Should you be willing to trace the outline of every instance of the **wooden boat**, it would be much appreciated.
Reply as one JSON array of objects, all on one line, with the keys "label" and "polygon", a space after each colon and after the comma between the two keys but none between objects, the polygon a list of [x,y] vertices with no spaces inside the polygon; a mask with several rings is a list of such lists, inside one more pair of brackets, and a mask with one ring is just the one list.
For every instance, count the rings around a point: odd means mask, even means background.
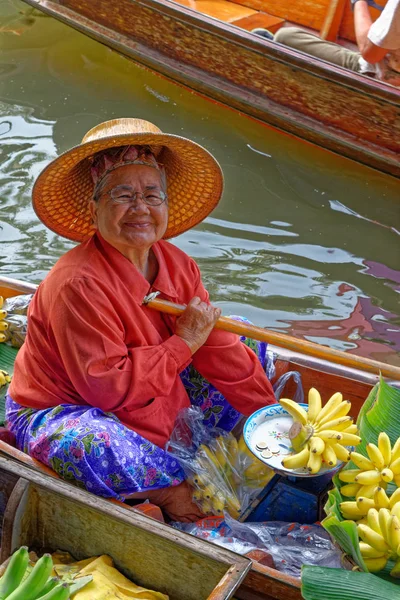
[{"label": "wooden boat", "polygon": [[[198,92],[276,127],[333,151],[398,177],[400,173],[399,151],[400,147],[400,89],[327,63],[250,33],[252,27],[265,26],[274,31],[287,24],[295,24],[314,31],[330,41],[338,38],[345,44],[355,41],[350,3],[345,0],[316,0],[298,3],[287,0],[202,0],[120,0],[116,3],[103,0],[24,0],[29,4],[62,21],[106,45],[165,76]],[[379,12],[371,8],[375,19]]]},{"label": "wooden boat", "polygon": [[[326,397],[339,390],[352,402],[352,415],[356,416],[369,392],[378,380],[380,374],[368,372],[360,367],[354,368],[334,363],[284,348],[283,344],[279,347],[272,347],[278,356],[276,363],[277,377],[289,371],[297,370],[301,375],[304,390],[314,386]],[[64,491],[68,490],[68,497],[78,494],[80,499],[90,507],[101,505],[101,514],[105,515],[108,509],[112,515],[117,505],[118,511],[126,512],[130,510],[122,504],[101,499],[93,500],[93,496],[87,492],[75,488],[69,484],[61,481],[57,475],[47,467],[3,441],[0,434],[0,507],[8,501],[19,476],[54,492],[60,491],[64,496]],[[239,588],[235,593],[236,600],[301,600],[300,585],[298,580],[269,567],[254,562]],[[21,294],[34,293],[36,285],[7,278],[0,277],[0,295],[6,298]],[[391,376],[390,382],[400,388],[400,369],[386,365],[381,366],[388,369]],[[285,390],[285,395],[290,396],[294,391],[290,383]],[[140,521],[147,518],[140,514]]]}]

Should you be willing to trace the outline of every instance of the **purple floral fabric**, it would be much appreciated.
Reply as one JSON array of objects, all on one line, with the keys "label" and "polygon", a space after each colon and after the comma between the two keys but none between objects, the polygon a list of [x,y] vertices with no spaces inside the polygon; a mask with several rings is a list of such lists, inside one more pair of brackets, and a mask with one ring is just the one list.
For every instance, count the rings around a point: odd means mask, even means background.
[{"label": "purple floral fabric", "polygon": [[[186,478],[178,461],[162,449],[123,425],[114,415],[92,407],[63,404],[52,408],[38,410],[22,407],[7,395],[6,400],[6,425],[15,435],[18,448],[50,467],[66,480],[74,481],[77,485],[97,495],[123,500],[125,496],[138,492],[178,485]],[[205,424],[211,427],[217,426],[227,431],[231,431],[241,416],[214,387],[191,366],[180,374],[192,404],[200,407],[204,414]],[[245,343],[254,349],[268,373],[272,362],[268,357],[265,344],[243,339]]]}]

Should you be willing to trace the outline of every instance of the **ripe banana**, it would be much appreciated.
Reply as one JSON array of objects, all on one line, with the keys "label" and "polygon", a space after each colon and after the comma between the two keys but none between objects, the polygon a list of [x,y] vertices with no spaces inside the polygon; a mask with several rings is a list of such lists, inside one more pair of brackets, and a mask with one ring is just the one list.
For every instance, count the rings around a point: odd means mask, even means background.
[{"label": "ripe banana", "polygon": [[361,539],[360,546],[361,555],[368,570],[372,572],[376,572],[384,568],[389,560],[395,561],[395,565],[391,572],[392,577],[400,577],[400,521],[397,515],[393,513],[400,509],[400,501],[393,505],[392,512],[385,508],[378,509],[372,508],[368,511],[367,518],[367,524],[357,523],[358,532]]},{"label": "ripe banana", "polygon": [[343,400],[342,394],[338,392],[332,395],[326,404],[322,408],[321,396],[316,388],[310,388],[308,395],[308,412],[291,399],[283,399],[279,401],[282,406],[293,418],[294,422],[289,432],[289,439],[296,454],[283,459],[282,464],[285,468],[292,469],[302,468],[306,466],[311,474],[317,474],[323,465],[333,468],[338,461],[349,462],[350,454],[345,445],[358,445],[362,439],[357,434],[358,430],[352,419],[348,414],[351,408],[351,403],[347,400]]},{"label": "ripe banana", "polygon": [[357,497],[357,494],[361,487],[359,484],[353,483],[348,483],[340,488],[340,492],[342,496],[349,497]]}]

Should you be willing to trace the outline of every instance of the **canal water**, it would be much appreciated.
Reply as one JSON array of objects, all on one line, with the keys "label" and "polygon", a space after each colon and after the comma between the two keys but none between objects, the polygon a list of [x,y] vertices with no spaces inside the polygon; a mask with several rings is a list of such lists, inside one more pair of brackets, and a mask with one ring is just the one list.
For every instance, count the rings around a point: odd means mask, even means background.
[{"label": "canal water", "polygon": [[186,136],[205,146],[221,163],[225,177],[225,190],[221,203],[202,224],[172,241],[197,260],[214,303],[222,307],[224,315],[241,314],[259,325],[395,364],[400,364],[399,247],[400,236],[399,184],[395,179],[277,131],[197,95],[138,66],[110,50],[16,0],[3,0],[0,6],[0,274],[39,283],[59,257],[74,245],[45,229],[32,210],[30,197],[33,181],[45,165],[58,154],[77,144],[88,129],[106,119],[129,116],[147,119],[165,131]]}]

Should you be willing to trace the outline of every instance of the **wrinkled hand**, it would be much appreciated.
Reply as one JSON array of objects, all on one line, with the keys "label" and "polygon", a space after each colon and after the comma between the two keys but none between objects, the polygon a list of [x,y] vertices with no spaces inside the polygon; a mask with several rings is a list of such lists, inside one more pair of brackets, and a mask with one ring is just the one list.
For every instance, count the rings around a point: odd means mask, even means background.
[{"label": "wrinkled hand", "polygon": [[[381,6],[378,4],[373,0],[363,0],[366,1],[368,5],[380,11],[384,10],[384,6]],[[354,12],[354,6],[357,1],[360,1],[358,0],[350,0],[352,9]]]},{"label": "wrinkled hand", "polygon": [[193,354],[205,343],[214,326],[221,314],[221,309],[215,307],[202,301],[196,296],[191,300],[182,314],[177,320],[175,333],[185,341]]}]

